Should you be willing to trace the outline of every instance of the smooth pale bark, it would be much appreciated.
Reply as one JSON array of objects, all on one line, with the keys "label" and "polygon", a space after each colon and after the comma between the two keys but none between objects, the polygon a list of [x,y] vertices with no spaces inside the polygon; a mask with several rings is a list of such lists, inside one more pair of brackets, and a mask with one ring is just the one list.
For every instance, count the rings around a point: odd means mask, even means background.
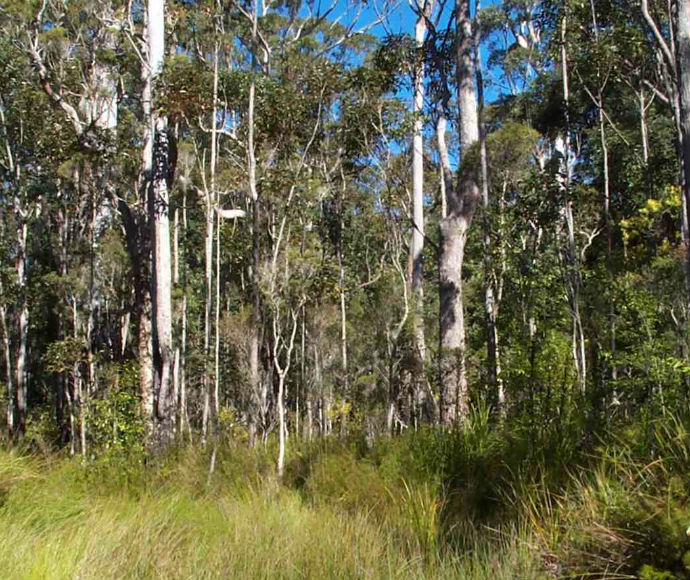
[{"label": "smooth pale bark", "polygon": [[[94,352],[95,344],[94,336],[96,323],[97,293],[95,276],[96,260],[96,227],[97,211],[95,195],[92,189],[88,193],[90,201],[89,240],[89,305],[85,336],[86,340],[86,349],[88,373],[88,379],[86,392],[89,396],[96,390],[96,379],[95,356]],[[84,170],[88,171],[91,169],[87,166]]]},{"label": "smooth pale bark", "polygon": [[[205,187],[205,219],[204,258],[205,271],[204,282],[205,292],[204,315],[204,370],[202,378],[202,393],[203,399],[202,422],[202,444],[205,445],[207,437],[209,416],[210,415],[211,359],[210,345],[211,341],[211,321],[213,298],[213,245],[216,216],[215,170],[216,162],[217,124],[215,106],[217,98],[218,50],[217,44],[214,51],[213,111],[212,109],[210,179],[210,188]],[[201,167],[204,172],[205,167]]]},{"label": "smooth pale bark", "polygon": [[447,193],[448,189],[452,189],[452,173],[445,135],[447,127],[447,119],[443,110],[440,109],[436,124],[436,136],[440,162],[440,185],[441,207],[441,218],[447,217]]},{"label": "smooth pale bark", "polygon": [[16,403],[15,431],[20,437],[24,434],[26,426],[27,398],[26,366],[28,347],[29,308],[28,304],[26,267],[27,263],[27,237],[28,227],[26,221],[18,214],[17,236],[18,254],[15,266],[17,282],[20,293],[19,324],[19,342],[16,365],[15,386],[15,399]]},{"label": "smooth pale bark", "polygon": [[217,212],[216,235],[216,265],[215,296],[215,333],[214,356],[214,404],[215,422],[216,438],[219,433],[220,423],[220,259],[221,231],[220,212]]},{"label": "smooth pale bark", "polygon": [[[461,168],[457,186],[446,189],[448,215],[441,220],[441,251],[439,268],[440,318],[441,419],[444,424],[451,425],[466,418],[469,410],[469,396],[466,369],[466,350],[462,275],[465,247],[468,231],[481,196],[474,169],[465,165]],[[461,152],[464,157],[479,139],[475,68],[474,63],[474,38],[470,13],[469,0],[458,0],[456,4],[456,28],[458,32],[457,53],[457,98],[460,111],[459,126]]]},{"label": "smooth pale bark", "polygon": [[[15,279],[18,290],[17,327],[18,343],[16,347],[15,368],[11,367],[11,344],[9,331],[3,319],[4,330],[3,334],[7,338],[5,346],[9,393],[7,415],[9,434],[21,438],[25,432],[27,404],[26,364],[28,346],[28,334],[29,316],[27,278],[27,263],[28,219],[32,213],[25,206],[21,193],[16,189],[12,200],[17,251],[15,262]],[[5,137],[4,141],[5,157],[4,162],[15,188],[18,188],[21,181],[21,165],[15,161],[13,144],[10,142],[6,128],[5,103],[0,95],[0,119]]]},{"label": "smooth pale bark", "polygon": [[202,422],[202,444],[206,443],[209,416],[210,412],[210,395],[211,371],[210,366],[211,316],[213,296],[213,240],[215,223],[213,203],[210,197],[211,193],[207,191],[206,208],[206,225],[204,241],[205,272],[204,281],[205,292],[204,313],[204,370],[202,378],[202,395],[203,399]]},{"label": "smooth pale bark", "polygon": [[[281,332],[280,317],[280,309],[275,307],[273,323],[274,344],[273,349],[273,361],[275,369],[278,375],[278,390],[277,407],[279,422],[279,452],[277,462],[277,468],[278,474],[281,478],[284,473],[286,442],[285,384],[285,380],[289,371],[291,364],[298,324],[298,315],[300,307],[289,312],[290,323],[291,327],[289,340],[286,341]],[[280,357],[284,350],[285,362],[281,367]]]},{"label": "smooth pale bark", "polygon": [[[210,184],[208,188],[204,179],[206,211],[206,225],[204,245],[205,251],[205,299],[204,322],[204,370],[202,380],[203,400],[202,423],[202,445],[206,444],[211,408],[211,376],[213,373],[214,391],[214,402],[213,407],[217,422],[219,412],[218,393],[219,389],[218,376],[218,360],[219,338],[218,320],[219,310],[219,255],[220,217],[216,187],[216,177],[218,134],[216,107],[218,96],[218,83],[219,47],[217,42],[213,52],[214,65],[212,103],[211,146],[210,173]],[[215,342],[215,372],[211,372],[211,318],[213,310],[213,259],[214,229],[216,237],[216,251]]]},{"label": "smooth pale bark", "polygon": [[[189,430],[188,434],[190,443],[193,441],[191,427],[188,419],[187,406],[186,381],[186,363],[187,341],[187,264],[185,259],[183,273],[183,290],[181,310],[182,321],[181,319],[180,372],[179,411],[179,418],[180,428],[179,435],[181,440],[183,440],[185,423]],[[185,240],[188,227],[186,200],[186,193],[183,194],[182,217],[184,236]]]},{"label": "smooth pale bark", "polygon": [[560,181],[564,199],[562,211],[566,227],[565,269],[566,287],[571,312],[572,326],[572,348],[573,358],[577,373],[580,390],[584,394],[586,387],[587,366],[584,334],[580,309],[580,294],[582,281],[579,256],[576,247],[573,202],[570,193],[571,176],[572,170],[569,106],[570,98],[566,39],[567,35],[567,17],[563,15],[560,32],[562,91],[564,106],[564,136],[557,139],[556,149],[561,156]]},{"label": "smooth pale bark", "polygon": [[166,181],[168,172],[167,150],[168,146],[167,125],[165,119],[157,119],[156,124],[156,136],[154,148],[154,167],[152,188],[153,198],[153,229],[154,243],[153,256],[154,272],[153,270],[155,329],[154,341],[157,355],[155,385],[156,417],[160,430],[159,438],[162,445],[172,436],[172,413],[173,409],[171,384],[172,354],[171,259],[168,207],[169,201]]},{"label": "smooth pale bark", "polygon": [[[152,280],[153,284],[154,344],[154,360],[155,372],[154,381],[155,443],[163,448],[171,441],[173,433],[173,411],[171,381],[172,365],[172,322],[171,289],[172,285],[168,180],[170,175],[169,156],[169,139],[167,118],[158,114],[149,102],[149,119],[152,138],[150,163],[147,168],[149,183],[149,208],[153,242],[153,265]],[[148,74],[145,81],[151,85],[161,71],[164,57],[164,18],[165,0],[148,0]]]},{"label": "smooth pale bark", "polygon": [[216,188],[216,172],[218,153],[218,137],[216,108],[218,99],[219,63],[219,46],[216,42],[214,53],[213,93],[211,145],[210,175],[211,195],[215,207],[216,233],[215,310],[215,334],[214,357],[214,406],[216,439],[218,436],[220,413],[219,388],[220,324],[219,325],[220,309],[220,230],[221,223],[219,197]]},{"label": "smooth pale bark", "polygon": [[417,362],[415,366],[414,389],[414,397],[415,405],[423,406],[425,373],[426,349],[424,322],[423,267],[423,255],[425,231],[424,218],[424,160],[423,123],[425,69],[423,55],[424,42],[427,28],[426,18],[430,16],[433,9],[433,0],[418,0],[417,5],[418,16],[415,26],[415,38],[416,56],[414,76],[414,84],[413,113],[414,117],[412,159],[412,230],[410,248],[411,269],[410,276],[410,284],[414,300],[414,308],[412,314],[413,330]]},{"label": "smooth pale bark", "polygon": [[340,230],[337,254],[339,269],[339,291],[340,313],[340,335],[341,357],[341,369],[344,391],[346,394],[348,387],[348,358],[347,335],[347,322],[346,299],[345,295],[346,291],[346,275],[343,251],[343,242],[344,228],[342,212],[343,212],[343,203],[341,199],[340,208],[341,215],[340,220]]},{"label": "smooth pale bark", "polygon": [[[685,215],[685,221],[690,225],[690,0],[677,0],[677,16],[676,37],[678,77],[678,90],[680,106],[681,135],[683,178],[683,195]],[[686,259],[688,266],[686,267],[687,285],[690,290],[690,236],[686,230],[686,247],[687,255]],[[688,299],[690,303],[690,294]]]},{"label": "smooth pale bark", "polygon": [[252,395],[255,400],[255,408],[250,418],[250,440],[254,443],[259,423],[265,431],[265,415],[268,405],[267,397],[268,391],[262,384],[260,373],[261,313],[260,282],[260,213],[259,198],[256,175],[256,154],[254,138],[255,122],[255,88],[256,82],[255,73],[258,30],[258,0],[254,0],[252,7],[252,64],[248,97],[247,126],[247,165],[249,190],[251,199],[252,221],[252,252],[251,273],[252,295],[252,317],[249,364]]},{"label": "smooth pale bark", "polygon": [[[303,304],[301,311],[301,329],[300,352],[300,381],[296,388],[296,401],[295,424],[295,433],[296,437],[302,436],[300,429],[300,395],[302,395],[305,399],[309,397],[308,389],[306,383],[306,376],[305,372],[306,368],[306,309]],[[301,252],[303,253],[304,237]]]},{"label": "smooth pale bark", "polygon": [[648,163],[649,155],[649,140],[646,119],[646,111],[649,106],[646,102],[644,88],[641,87],[638,94],[640,109],[640,129],[643,157],[643,161],[645,165]]},{"label": "smooth pale bark", "polygon": [[[502,382],[499,378],[497,317],[498,309],[494,289],[494,277],[492,259],[492,250],[489,191],[489,176],[484,115],[484,101],[483,78],[479,32],[479,24],[477,20],[475,34],[475,62],[477,82],[478,112],[480,155],[481,185],[483,214],[484,276],[484,299],[486,334],[488,387],[494,392],[500,417],[505,416],[505,395]],[[475,13],[478,17],[480,10],[480,0],[475,1]]]},{"label": "smooth pale bark", "polygon": [[[181,363],[181,346],[179,340],[175,345],[173,357],[172,379],[173,387],[173,399],[175,406],[175,434],[178,438],[181,433],[180,414],[180,385]],[[173,266],[172,273],[173,277],[172,281],[175,288],[179,287],[180,279],[179,271],[180,255],[179,232],[180,234],[180,209],[178,208],[174,211],[173,228]],[[181,316],[182,300],[176,306],[175,313],[176,323],[180,320]]]}]

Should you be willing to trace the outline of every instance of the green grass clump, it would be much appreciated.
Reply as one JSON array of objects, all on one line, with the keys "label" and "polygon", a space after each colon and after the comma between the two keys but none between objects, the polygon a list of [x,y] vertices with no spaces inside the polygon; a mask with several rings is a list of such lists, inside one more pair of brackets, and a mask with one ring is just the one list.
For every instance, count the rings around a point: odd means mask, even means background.
[{"label": "green grass clump", "polygon": [[[338,483],[323,481],[317,466],[313,485],[320,486],[314,497],[278,483],[271,473],[237,478],[237,465],[262,465],[261,457],[249,460],[250,451],[228,449],[223,451],[216,471],[209,481],[207,457],[197,449],[182,452],[158,465],[131,469],[129,486],[107,485],[107,465],[82,466],[77,460],[64,459],[52,462],[17,458],[4,452],[0,456],[0,469],[7,492],[0,512],[0,578],[16,579],[105,578],[264,578],[269,579],[338,578],[472,578],[517,577],[526,569],[522,562],[510,562],[488,553],[465,560],[452,553],[442,554],[435,539],[436,521],[424,519],[439,512],[431,488],[403,488],[403,494],[382,488],[379,499],[387,508],[338,500]],[[361,469],[357,483],[369,485],[367,478],[374,478],[371,463],[351,464],[349,476]]]},{"label": "green grass clump", "polygon": [[0,579],[121,578],[125,579],[246,578],[286,579],[359,578],[481,579],[628,578],[667,580],[690,578],[690,540],[684,535],[690,519],[687,472],[690,449],[688,421],[671,417],[644,425],[629,425],[596,447],[569,445],[542,446],[544,439],[519,428],[491,426],[479,416],[455,432],[427,430],[377,442],[372,448],[333,439],[292,445],[283,480],[277,477],[272,445],[257,448],[228,444],[218,447],[214,473],[208,474],[212,450],[193,447],[173,450],[168,456],[146,461],[142,456],[106,456],[83,465],[79,459],[56,455],[39,458],[0,451]]}]

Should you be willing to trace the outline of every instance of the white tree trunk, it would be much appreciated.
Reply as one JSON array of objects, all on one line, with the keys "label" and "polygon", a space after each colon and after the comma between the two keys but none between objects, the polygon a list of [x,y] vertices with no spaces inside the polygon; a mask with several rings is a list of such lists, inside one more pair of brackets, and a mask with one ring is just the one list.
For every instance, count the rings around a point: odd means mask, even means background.
[{"label": "white tree trunk", "polygon": [[[684,221],[690,225],[690,0],[677,0],[677,21],[676,30],[677,46],[678,90],[680,105],[682,161],[684,180],[683,178]],[[686,233],[687,257],[686,275],[688,279],[687,285],[690,290],[690,239],[690,233]],[[690,294],[688,300],[690,304]]]},{"label": "white tree trunk", "polygon": [[[149,102],[151,141],[151,156],[148,170],[151,220],[153,241],[153,310],[155,321],[154,329],[155,361],[156,373],[154,390],[156,433],[157,444],[165,446],[170,442],[172,435],[172,413],[173,407],[171,399],[172,342],[171,263],[168,180],[170,171],[168,154],[169,146],[168,124],[166,118],[158,114]],[[149,92],[156,76],[161,72],[164,56],[165,0],[148,0],[148,69],[147,81]]]},{"label": "white tree trunk", "polygon": [[581,392],[585,393],[587,369],[584,334],[580,310],[580,293],[582,281],[580,267],[580,262],[575,237],[575,230],[573,204],[570,194],[570,187],[572,175],[570,125],[569,110],[569,83],[566,40],[567,36],[567,18],[564,14],[561,24],[561,58],[562,90],[565,113],[565,119],[564,136],[561,143],[557,146],[561,155],[561,185],[564,195],[563,215],[566,226],[567,244],[565,254],[566,283],[571,312],[572,324],[572,343],[573,357],[578,377],[578,382]]},{"label": "white tree trunk", "polygon": [[414,77],[413,113],[414,119],[412,157],[412,231],[410,249],[410,258],[412,263],[410,284],[414,301],[414,307],[412,315],[413,328],[417,361],[414,379],[414,397],[415,405],[423,406],[425,373],[426,349],[424,321],[423,266],[423,253],[425,232],[424,215],[424,154],[423,125],[425,69],[423,55],[424,42],[427,27],[426,18],[430,16],[433,9],[433,0],[418,0],[417,5],[418,16],[415,26],[415,38],[416,56]]},{"label": "white tree trunk", "polygon": [[[441,252],[439,268],[440,276],[440,328],[442,399],[442,422],[447,425],[466,419],[469,408],[469,396],[466,371],[466,354],[462,271],[466,239],[480,195],[474,168],[464,167],[460,173],[457,186],[447,191],[448,216],[441,221]],[[456,28],[458,32],[457,53],[457,65],[458,103],[460,111],[459,126],[461,152],[464,156],[479,139],[479,132],[476,87],[474,35],[470,15],[469,0],[456,0]]]},{"label": "white tree trunk", "polygon": [[[248,183],[252,208],[252,262],[251,269],[252,291],[252,322],[250,348],[250,377],[254,407],[250,422],[250,436],[253,444],[259,423],[265,431],[265,412],[268,406],[267,395],[267,388],[261,383],[260,366],[261,305],[259,281],[260,243],[260,210],[256,174],[256,155],[254,139],[255,111],[255,55],[252,51],[252,65],[248,97],[247,128],[247,157]],[[256,49],[258,26],[258,0],[254,0],[252,7],[252,49]],[[262,437],[266,435],[263,431]]]},{"label": "white tree trunk", "polygon": [[20,436],[24,434],[26,423],[27,400],[26,365],[28,345],[29,308],[28,306],[26,264],[27,260],[27,237],[28,227],[24,219],[20,219],[17,228],[18,255],[16,263],[16,270],[17,282],[20,294],[19,325],[19,344],[17,356],[15,381],[16,387],[16,431]]}]

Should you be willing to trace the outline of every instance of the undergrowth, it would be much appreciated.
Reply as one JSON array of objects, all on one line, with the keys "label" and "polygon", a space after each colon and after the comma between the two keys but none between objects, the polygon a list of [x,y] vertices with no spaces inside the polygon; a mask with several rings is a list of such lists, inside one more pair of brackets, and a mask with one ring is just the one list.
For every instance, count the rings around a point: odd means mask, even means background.
[{"label": "undergrowth", "polygon": [[618,436],[602,438],[597,445],[570,445],[519,426],[496,427],[479,411],[464,428],[451,432],[424,430],[367,445],[356,437],[346,441],[331,439],[293,445],[283,480],[275,476],[272,445],[253,450],[241,445],[220,445],[214,473],[209,475],[211,449],[188,448],[175,450],[168,457],[145,461],[141,455],[112,455],[83,464],[77,459],[59,455],[32,456],[13,451],[0,454],[0,578],[286,578],[516,578],[640,578],[654,580],[690,578],[689,497],[690,439],[687,419],[674,417],[617,429]]}]

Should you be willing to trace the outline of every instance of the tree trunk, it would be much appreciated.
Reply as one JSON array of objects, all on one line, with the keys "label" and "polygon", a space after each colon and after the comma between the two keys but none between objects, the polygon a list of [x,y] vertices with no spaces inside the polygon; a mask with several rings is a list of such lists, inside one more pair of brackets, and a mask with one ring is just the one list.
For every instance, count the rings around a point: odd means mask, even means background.
[{"label": "tree trunk", "polygon": [[[173,392],[173,399],[175,407],[175,436],[179,438],[181,433],[180,410],[180,386],[181,364],[181,346],[179,340],[175,345],[173,357],[173,368],[172,372]],[[178,288],[180,283],[179,267],[180,259],[180,246],[179,242],[180,224],[180,209],[178,208],[174,211],[173,228],[173,277],[172,282],[174,288]],[[176,324],[178,324],[181,318],[182,300],[175,306],[175,316]]]},{"label": "tree trunk", "polygon": [[20,438],[24,435],[26,426],[27,398],[26,365],[28,346],[28,337],[29,315],[26,268],[27,262],[27,237],[28,227],[26,221],[20,217],[18,222],[17,231],[18,253],[16,264],[16,270],[17,282],[20,294],[19,325],[19,344],[16,364],[15,389],[15,432]]},{"label": "tree trunk", "polygon": [[[147,172],[149,176],[149,208],[153,242],[153,253],[152,292],[154,321],[154,358],[155,374],[154,378],[155,444],[163,448],[169,444],[173,435],[171,374],[172,361],[171,261],[168,182],[170,177],[169,154],[169,139],[167,118],[158,114],[149,102],[150,127],[152,143],[150,164]],[[164,0],[148,0],[148,33],[149,67],[146,83],[152,84],[162,67],[164,55]]]},{"label": "tree trunk", "polygon": [[213,299],[213,240],[215,223],[212,196],[213,192],[207,192],[206,207],[206,225],[204,242],[205,290],[204,317],[204,344],[202,388],[203,405],[202,416],[202,446],[206,443],[210,410],[211,371],[210,367],[211,357],[210,347],[211,337],[211,315]]},{"label": "tree trunk", "polygon": [[562,84],[564,107],[564,135],[561,146],[561,186],[564,196],[563,214],[567,232],[567,242],[565,252],[565,267],[566,289],[570,305],[572,322],[572,344],[573,358],[576,368],[581,393],[585,393],[587,371],[584,334],[580,309],[580,293],[582,282],[580,267],[580,262],[576,246],[573,204],[570,194],[571,174],[572,167],[571,162],[569,99],[569,79],[568,75],[566,39],[567,35],[567,18],[564,14],[561,24],[561,62]]},{"label": "tree trunk", "polygon": [[[466,369],[466,354],[462,271],[467,235],[480,195],[474,168],[465,166],[460,169],[457,186],[447,191],[448,215],[441,222],[441,250],[439,270],[440,280],[440,368],[442,385],[441,392],[442,397],[441,420],[446,425],[465,420],[469,410],[469,396]],[[474,38],[468,0],[456,0],[456,18],[458,35],[457,50],[457,72],[460,144],[463,158],[479,139],[479,129],[477,109]]]},{"label": "tree trunk", "polygon": [[643,159],[645,166],[647,165],[649,157],[649,143],[648,130],[646,120],[646,109],[650,105],[646,104],[645,97],[644,88],[640,88],[639,94],[640,116],[640,130],[642,147]]},{"label": "tree trunk", "polygon": [[12,364],[12,357],[7,320],[7,311],[4,300],[2,281],[0,279],[0,330],[2,333],[2,339],[4,355],[7,396],[6,418],[9,437],[13,435],[14,401],[13,369]]},{"label": "tree trunk", "polygon": [[465,355],[465,334],[462,271],[468,224],[465,218],[461,216],[453,217],[449,216],[441,222],[441,238],[442,242],[439,268],[440,284],[441,374],[442,385],[441,396],[441,423],[449,426],[465,418],[469,409],[468,390]]},{"label": "tree trunk", "polygon": [[[291,358],[294,347],[298,324],[298,315],[299,309],[290,311],[289,314],[291,327],[289,342],[285,341],[285,337],[281,335],[279,318],[281,313],[277,307],[274,312],[273,328],[274,332],[273,361],[274,367],[278,375],[278,393],[277,408],[279,423],[279,452],[277,462],[277,469],[279,477],[283,477],[286,445],[286,424],[285,401],[285,381],[291,365]],[[281,342],[284,348],[285,360],[284,366],[281,367],[280,360]]]},{"label": "tree trunk", "polygon": [[285,372],[278,371],[278,375],[279,382],[277,406],[279,421],[279,451],[277,463],[277,469],[279,477],[283,477],[284,471],[285,449],[286,444],[285,429],[285,409],[284,405],[285,391]]},{"label": "tree trunk", "polygon": [[[186,373],[187,330],[187,262],[183,259],[183,290],[181,310],[182,321],[181,322],[181,329],[180,394],[179,404],[180,440],[183,439],[185,424],[187,425],[189,432],[189,441],[192,442],[192,433],[187,414]],[[183,200],[182,215],[184,238],[186,240],[188,224],[187,219],[186,194],[183,194]],[[186,251],[186,241],[184,248]]]},{"label": "tree trunk", "polygon": [[214,356],[214,399],[215,433],[216,439],[219,435],[220,421],[220,258],[221,230],[220,213],[217,212],[216,221],[216,259],[215,302],[215,333]]},{"label": "tree trunk", "polygon": [[412,264],[410,285],[414,303],[412,318],[415,347],[415,371],[413,382],[415,404],[423,407],[425,372],[426,350],[424,319],[423,272],[424,227],[424,168],[423,159],[424,153],[423,130],[424,89],[425,71],[423,55],[424,41],[426,33],[426,18],[431,15],[433,8],[433,0],[418,0],[417,5],[418,16],[415,26],[415,34],[416,58],[415,62],[413,112],[414,117],[412,158],[412,223],[412,231],[410,249],[410,256]]},{"label": "tree trunk", "polygon": [[[343,174],[342,192],[342,196],[338,203],[339,219],[339,224],[337,250],[337,255],[339,270],[339,289],[340,311],[340,335],[341,357],[341,366],[343,390],[343,397],[347,398],[349,385],[348,368],[347,317],[346,302],[346,272],[344,258],[344,206],[346,185],[344,176]],[[343,425],[346,419],[343,416]]]},{"label": "tree trunk", "polygon": [[[677,45],[678,89],[680,105],[681,133],[683,180],[683,195],[685,215],[684,220],[690,225],[690,0],[677,0],[677,22],[676,31]],[[687,264],[686,271],[688,288],[690,288],[690,234],[686,233],[686,260]],[[690,305],[690,293],[687,299]]]},{"label": "tree trunk", "polygon": [[255,109],[255,72],[258,25],[258,0],[254,0],[252,7],[252,64],[248,97],[247,128],[247,157],[248,183],[251,200],[252,218],[252,255],[251,272],[252,294],[252,322],[250,346],[250,377],[254,407],[253,411],[250,417],[250,438],[254,444],[258,424],[265,430],[264,414],[267,407],[267,389],[262,388],[260,372],[261,316],[260,277],[259,269],[260,265],[260,210],[256,174],[256,155],[254,139]]},{"label": "tree trunk", "polygon": [[[483,79],[479,30],[478,24],[475,31],[475,60],[478,107],[481,183],[483,215],[484,273],[484,298],[487,352],[487,380],[489,389],[495,393],[495,398],[500,418],[505,415],[505,396],[502,383],[498,382],[498,339],[496,315],[497,309],[494,288],[494,277],[492,259],[491,228],[489,193],[489,177],[484,116],[484,102]],[[480,12],[480,0],[475,1],[475,12],[477,19]]]}]

